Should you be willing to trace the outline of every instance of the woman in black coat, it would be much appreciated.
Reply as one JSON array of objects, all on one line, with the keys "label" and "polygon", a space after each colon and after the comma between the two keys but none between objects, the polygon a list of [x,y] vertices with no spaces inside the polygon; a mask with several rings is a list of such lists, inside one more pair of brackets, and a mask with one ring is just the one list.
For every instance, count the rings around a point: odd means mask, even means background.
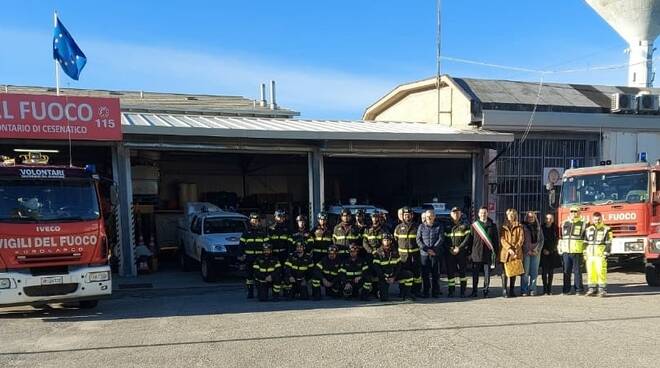
[{"label": "woman in black coat", "polygon": [[542,280],[544,291],[544,295],[552,295],[552,285],[554,273],[554,269],[561,266],[561,260],[557,248],[559,237],[559,229],[555,222],[554,215],[549,213],[545,217],[545,221],[542,228],[544,237],[544,241],[542,249],[540,264],[542,271]]}]

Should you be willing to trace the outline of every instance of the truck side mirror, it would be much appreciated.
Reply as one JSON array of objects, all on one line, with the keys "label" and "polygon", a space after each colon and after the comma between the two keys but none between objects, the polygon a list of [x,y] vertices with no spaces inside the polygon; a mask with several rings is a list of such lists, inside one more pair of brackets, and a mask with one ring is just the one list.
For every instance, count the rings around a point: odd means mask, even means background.
[{"label": "truck side mirror", "polygon": [[114,206],[115,206],[119,203],[119,199],[118,186],[116,185],[111,185],[110,188],[110,203]]}]

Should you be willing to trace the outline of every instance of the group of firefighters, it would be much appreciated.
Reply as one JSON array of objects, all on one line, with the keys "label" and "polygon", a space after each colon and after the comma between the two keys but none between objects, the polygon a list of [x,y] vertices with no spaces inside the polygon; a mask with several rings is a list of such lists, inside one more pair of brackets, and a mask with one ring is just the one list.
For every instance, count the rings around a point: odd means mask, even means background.
[{"label": "group of firefighters", "polygon": [[[284,211],[275,211],[273,224],[267,228],[261,227],[261,216],[257,213],[250,213],[248,228],[240,238],[246,272],[247,298],[252,299],[256,294],[259,301],[286,299],[309,299],[320,300],[323,294],[327,297],[367,300],[373,296],[383,301],[389,301],[391,285],[398,284],[399,296],[402,300],[442,296],[439,279],[441,265],[446,268],[448,297],[454,297],[458,285],[460,297],[466,297],[468,259],[472,264],[472,297],[478,296],[479,274],[484,273],[483,296],[489,297],[490,274],[497,268],[501,271],[504,298],[514,296],[515,276],[521,275],[521,289],[524,295],[535,295],[536,283],[539,261],[531,259],[547,253],[531,241],[544,242],[533,236],[518,220],[518,213],[514,209],[507,210],[507,218],[500,230],[488,216],[487,208],[480,208],[477,220],[470,224],[463,220],[462,211],[457,207],[452,208],[450,225],[436,220],[433,210],[423,212],[421,224],[416,222],[411,208],[405,206],[399,210],[399,223],[391,230],[386,224],[384,214],[377,212],[370,213],[370,225],[366,219],[367,214],[360,210],[354,216],[347,208],[340,212],[340,221],[333,229],[329,225],[326,212],[318,213],[316,226],[309,231],[305,216],[296,217],[297,231],[289,231]],[[564,293],[568,294],[571,288],[570,277],[574,273],[574,291],[579,294],[583,290],[580,267],[583,255],[587,255],[587,270],[589,278],[589,295],[606,293],[606,260],[612,236],[611,230],[602,221],[602,215],[594,214],[593,223],[588,224],[580,217],[578,208],[571,208],[573,216],[557,229],[561,236],[553,249],[563,256],[564,278]],[[530,276],[534,278],[531,292],[529,282]],[[516,262],[520,263],[520,267],[508,267]]]}]

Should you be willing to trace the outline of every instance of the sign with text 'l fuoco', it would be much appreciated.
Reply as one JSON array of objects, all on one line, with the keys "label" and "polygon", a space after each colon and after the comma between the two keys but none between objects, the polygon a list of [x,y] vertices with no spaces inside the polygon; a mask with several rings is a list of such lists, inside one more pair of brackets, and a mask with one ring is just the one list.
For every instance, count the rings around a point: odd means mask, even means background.
[{"label": "sign with text 'l fuoco'", "polygon": [[18,94],[0,93],[0,138],[28,139],[73,140],[122,141],[121,115],[119,99],[112,98]]}]

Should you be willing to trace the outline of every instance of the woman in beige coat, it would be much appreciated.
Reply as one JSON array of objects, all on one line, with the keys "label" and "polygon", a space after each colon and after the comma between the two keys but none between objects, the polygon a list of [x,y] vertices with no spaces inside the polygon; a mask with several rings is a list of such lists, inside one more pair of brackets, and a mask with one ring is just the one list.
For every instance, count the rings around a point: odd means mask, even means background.
[{"label": "woman in beige coat", "polygon": [[[500,231],[500,261],[503,265],[502,274],[502,281],[503,297],[515,297],[514,289],[515,285],[516,277],[524,272],[521,266],[520,273],[511,271],[507,274],[505,265],[511,265],[513,261],[523,260],[524,230],[518,219],[518,212],[514,209],[508,209],[506,212],[506,219]],[[507,290],[508,283],[508,292]]]}]

